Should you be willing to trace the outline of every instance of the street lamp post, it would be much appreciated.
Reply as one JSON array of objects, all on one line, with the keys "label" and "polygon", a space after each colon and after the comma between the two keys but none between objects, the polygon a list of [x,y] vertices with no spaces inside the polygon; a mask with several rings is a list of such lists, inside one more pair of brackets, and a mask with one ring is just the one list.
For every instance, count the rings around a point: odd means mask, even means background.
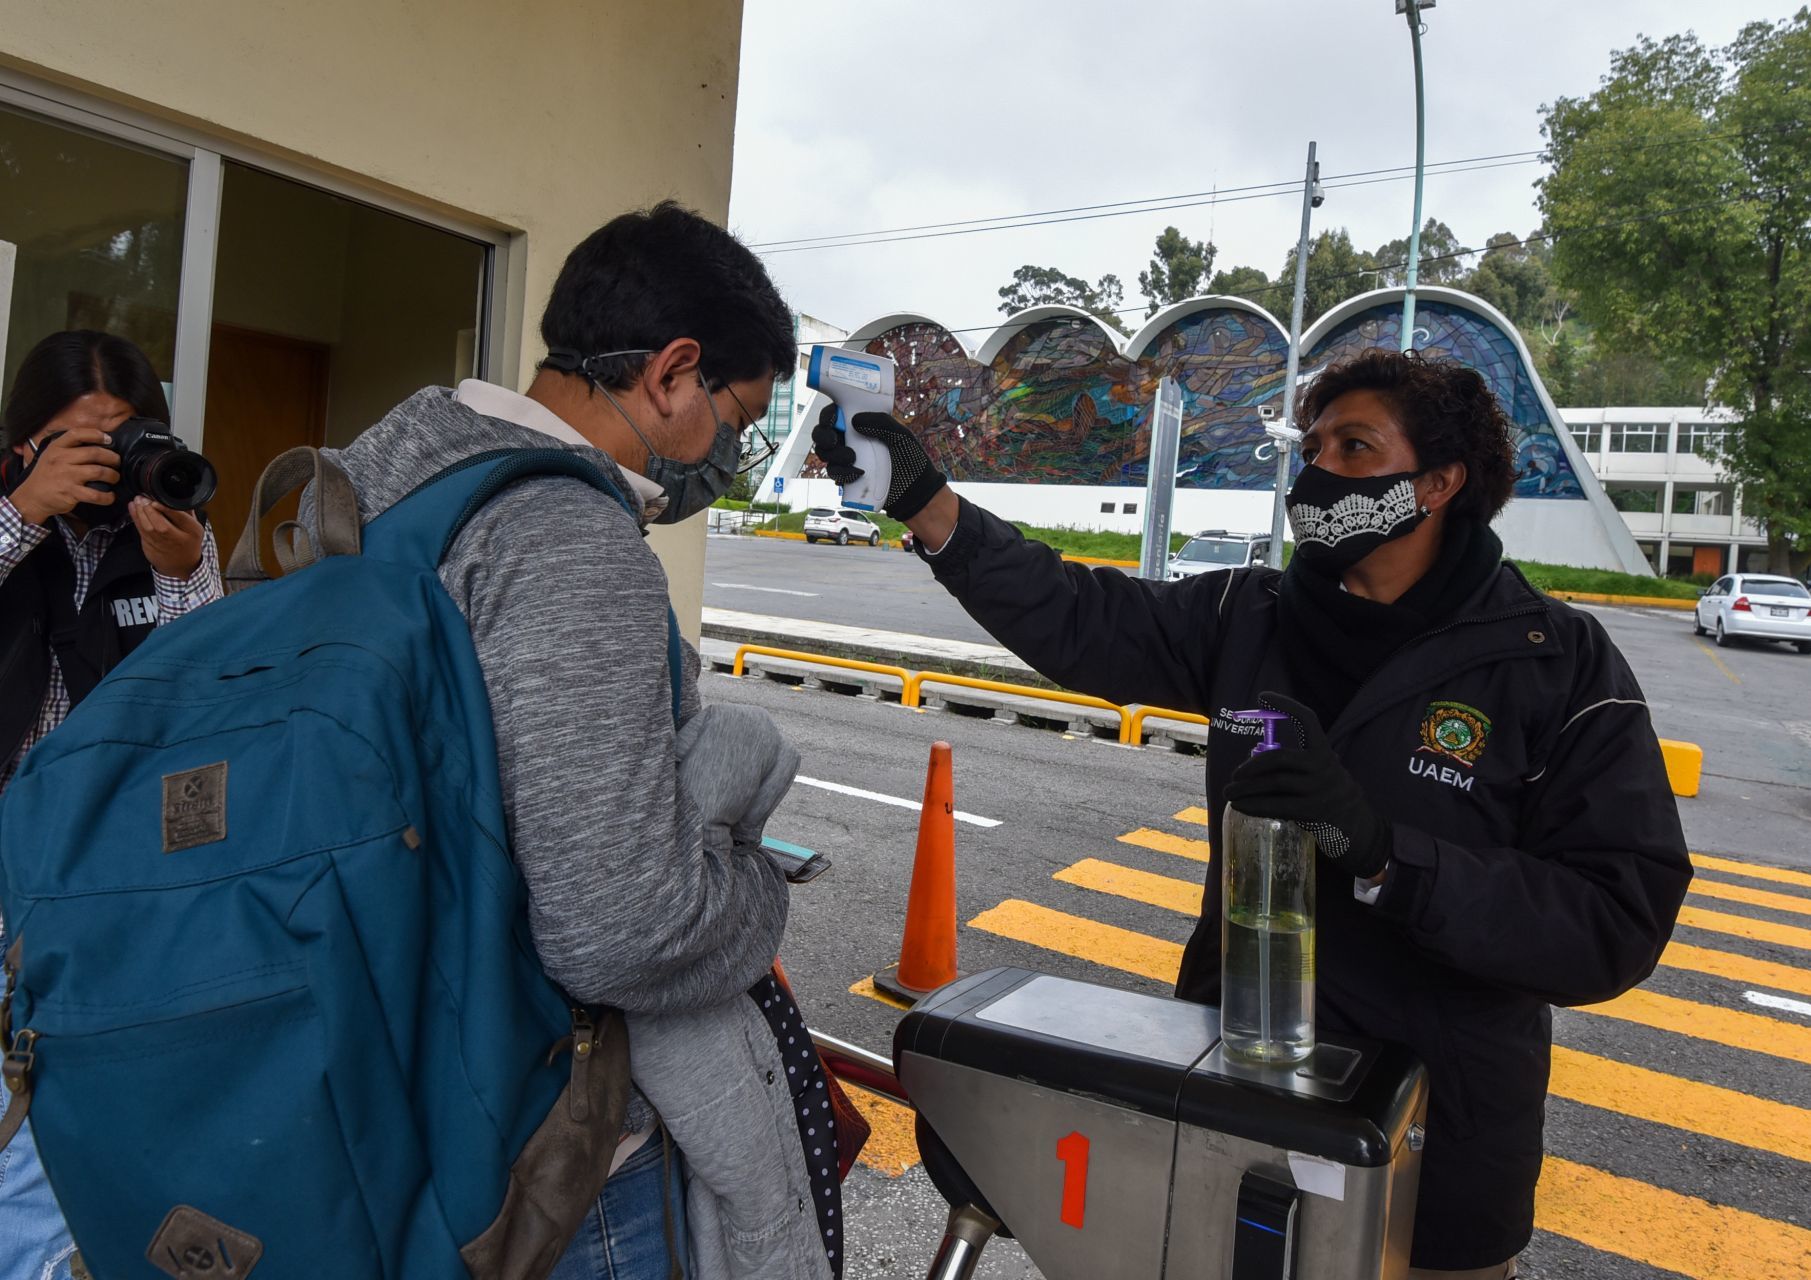
[{"label": "street lamp post", "polygon": [[1437,0],[1395,0],[1396,13],[1406,16],[1412,42],[1416,109],[1416,153],[1413,220],[1409,239],[1405,281],[1406,286],[1399,348],[1405,352],[1413,348],[1416,313],[1415,292],[1417,283],[1422,212],[1425,153],[1425,115],[1421,42],[1421,11],[1435,6]]},{"label": "street lamp post", "polygon": [[1298,373],[1312,210],[1325,200],[1318,181],[1317,143],[1311,141],[1308,147],[1293,299],[1281,423],[1265,418],[1265,431],[1274,444],[1276,459],[1276,480],[1269,552],[1272,567],[1282,569],[1285,529],[1285,498],[1289,487],[1291,450],[1302,434],[1293,421]]}]

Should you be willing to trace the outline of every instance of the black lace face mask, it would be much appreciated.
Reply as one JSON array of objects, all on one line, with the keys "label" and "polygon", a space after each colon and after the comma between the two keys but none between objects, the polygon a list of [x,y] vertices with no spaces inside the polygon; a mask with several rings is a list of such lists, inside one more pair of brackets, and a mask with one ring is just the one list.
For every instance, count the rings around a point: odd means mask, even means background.
[{"label": "black lace face mask", "polygon": [[1400,472],[1382,476],[1345,477],[1313,465],[1303,469],[1285,499],[1295,538],[1295,553],[1314,566],[1333,573],[1343,572],[1384,544],[1413,532],[1430,513],[1418,504],[1413,481],[1425,472]]}]

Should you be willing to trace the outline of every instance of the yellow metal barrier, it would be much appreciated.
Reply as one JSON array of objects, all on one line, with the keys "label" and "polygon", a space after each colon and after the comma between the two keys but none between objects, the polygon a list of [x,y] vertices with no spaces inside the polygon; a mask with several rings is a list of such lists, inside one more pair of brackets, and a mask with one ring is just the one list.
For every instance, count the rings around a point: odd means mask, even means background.
[{"label": "yellow metal barrier", "polygon": [[1658,739],[1672,791],[1677,796],[1689,798],[1699,795],[1703,756],[1703,750],[1699,745],[1676,740]]},{"label": "yellow metal barrier", "polygon": [[[823,655],[746,643],[735,650],[732,671],[737,678],[744,674],[747,655],[764,655],[803,663],[894,676],[901,681],[901,705],[910,708],[920,707],[924,686],[936,684],[956,686],[1112,711],[1120,716],[1119,740],[1122,744],[1141,745],[1144,722],[1153,717],[1211,727],[1211,720],[1198,714],[1144,705],[1135,710],[1095,697],[1057,690],[938,672],[915,672],[899,666]],[[1704,750],[1696,744],[1659,738],[1671,789],[1676,796],[1689,798],[1699,795]]]},{"label": "yellow metal barrier", "polygon": [[902,702],[914,708],[920,704],[923,687],[930,684],[951,685],[1112,711],[1120,716],[1122,740],[1127,713],[1126,708],[1099,698],[1062,691],[943,673],[928,672],[915,675],[902,695]]},{"label": "yellow metal barrier", "polygon": [[1121,742],[1130,745],[1142,745],[1142,728],[1146,717],[1154,717],[1211,727],[1211,721],[1206,717],[1196,714],[1149,706],[1141,706],[1129,716],[1122,726]]},{"label": "yellow metal barrier", "polygon": [[[902,681],[902,702],[916,678],[915,674],[902,667],[807,653],[754,644],[745,644],[738,647],[734,656],[732,674],[738,678],[744,674],[746,656],[752,654],[770,656],[798,662],[895,676]],[[906,705],[917,705],[915,701]]]}]

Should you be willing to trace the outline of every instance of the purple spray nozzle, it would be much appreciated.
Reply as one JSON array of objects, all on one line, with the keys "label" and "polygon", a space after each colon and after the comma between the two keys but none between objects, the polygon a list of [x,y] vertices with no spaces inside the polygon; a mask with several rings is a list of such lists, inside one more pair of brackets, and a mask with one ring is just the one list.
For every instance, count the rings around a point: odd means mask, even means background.
[{"label": "purple spray nozzle", "polygon": [[1260,722],[1262,728],[1263,740],[1252,748],[1251,755],[1277,749],[1283,745],[1276,741],[1277,724],[1290,718],[1288,713],[1267,708],[1235,711],[1233,717],[1240,720],[1252,720]]}]

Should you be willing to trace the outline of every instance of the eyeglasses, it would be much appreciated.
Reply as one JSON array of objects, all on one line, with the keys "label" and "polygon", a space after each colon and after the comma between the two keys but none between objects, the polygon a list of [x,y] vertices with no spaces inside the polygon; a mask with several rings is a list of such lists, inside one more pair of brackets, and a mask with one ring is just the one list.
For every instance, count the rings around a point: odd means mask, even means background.
[{"label": "eyeglasses", "polygon": [[722,388],[729,393],[746,420],[748,425],[743,429],[737,470],[739,474],[747,474],[764,465],[777,451],[777,444],[763,426],[764,419],[757,419],[726,382]]}]

